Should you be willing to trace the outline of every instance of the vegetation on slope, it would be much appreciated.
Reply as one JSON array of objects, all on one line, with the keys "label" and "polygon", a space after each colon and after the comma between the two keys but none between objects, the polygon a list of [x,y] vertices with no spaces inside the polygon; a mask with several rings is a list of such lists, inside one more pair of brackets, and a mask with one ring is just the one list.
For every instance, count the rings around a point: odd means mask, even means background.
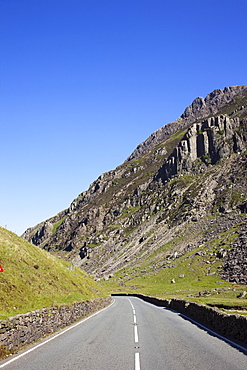
[{"label": "vegetation on slope", "polygon": [[107,295],[102,288],[100,291],[97,284],[84,272],[80,269],[61,259],[55,257],[43,250],[25,241],[13,233],[6,230],[0,227],[0,263],[5,271],[0,273],[0,283],[1,287],[0,292],[0,319],[37,309],[44,307],[50,307],[55,305],[70,304],[76,301],[81,301]]},{"label": "vegetation on slope", "polygon": [[228,312],[232,310],[239,310],[238,313],[247,314],[247,298],[240,295],[247,289],[245,285],[230,283],[222,279],[221,273],[222,269],[222,260],[225,253],[229,250],[237,235],[238,226],[219,234],[216,238],[207,242],[192,250],[182,254],[176,252],[165,258],[165,252],[173,249],[173,247],[179,248],[179,244],[190,236],[184,232],[183,236],[167,243],[154,253],[134,266],[125,267],[119,271],[111,278],[101,282],[101,286],[108,290],[111,293],[125,293],[129,294],[140,293],[147,295],[168,299],[177,298],[185,299],[224,309]]}]

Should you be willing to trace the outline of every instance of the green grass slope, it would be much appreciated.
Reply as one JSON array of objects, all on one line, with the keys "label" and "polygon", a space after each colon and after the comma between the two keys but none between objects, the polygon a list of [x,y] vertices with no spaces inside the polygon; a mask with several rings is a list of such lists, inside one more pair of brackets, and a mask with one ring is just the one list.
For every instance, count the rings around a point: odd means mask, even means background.
[{"label": "green grass slope", "polygon": [[37,309],[44,307],[50,307],[56,305],[68,304],[107,295],[103,289],[99,289],[96,283],[86,273],[67,262],[53,256],[47,252],[25,241],[13,233],[0,227],[0,264],[5,271],[0,272],[0,319]]},{"label": "green grass slope", "polygon": [[[164,257],[165,250],[171,248],[171,243],[169,243],[155,252],[154,254],[143,260],[138,265],[125,268],[119,271],[111,278],[105,281],[101,281],[101,285],[111,293],[126,293],[130,294],[139,293],[166,299],[178,298],[200,303],[211,306],[217,307],[231,313],[235,312],[245,314],[247,314],[247,296],[241,297],[241,293],[247,290],[247,286],[228,282],[222,279],[221,275],[222,265],[222,259],[216,257],[221,250],[223,245],[225,250],[230,249],[230,246],[237,236],[238,226],[237,226],[225,232],[219,233],[217,237],[182,255],[172,256],[168,259]],[[184,234],[174,242],[178,246],[183,239],[189,239],[189,233],[184,230]]]}]

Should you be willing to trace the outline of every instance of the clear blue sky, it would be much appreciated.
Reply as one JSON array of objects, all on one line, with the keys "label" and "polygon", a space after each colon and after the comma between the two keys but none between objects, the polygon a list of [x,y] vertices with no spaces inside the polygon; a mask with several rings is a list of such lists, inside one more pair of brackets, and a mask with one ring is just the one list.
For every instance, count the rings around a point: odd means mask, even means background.
[{"label": "clear blue sky", "polygon": [[195,97],[206,95],[215,89],[227,86],[246,84],[247,60],[247,0],[241,0],[84,0],[0,0],[0,157],[1,163],[0,196],[0,224],[18,234],[68,207],[74,198],[83,191],[102,173],[113,169],[124,161],[137,145],[148,137],[152,132],[179,117]]}]

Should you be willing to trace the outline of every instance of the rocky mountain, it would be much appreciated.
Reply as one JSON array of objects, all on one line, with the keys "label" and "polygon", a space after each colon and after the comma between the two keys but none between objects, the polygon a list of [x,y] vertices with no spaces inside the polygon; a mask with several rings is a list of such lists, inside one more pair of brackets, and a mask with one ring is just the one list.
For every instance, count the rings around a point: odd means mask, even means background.
[{"label": "rocky mountain", "polygon": [[[106,278],[125,268],[131,266],[135,272],[146,260],[155,270],[170,267],[171,259],[188,253],[210,241],[214,242],[220,234],[220,248],[214,256],[222,261],[222,276],[229,281],[247,283],[245,238],[247,229],[246,222],[247,198],[247,85],[215,90],[204,98],[196,98],[193,102],[176,121],[168,124],[155,132],[145,141],[139,145],[126,161],[115,169],[103,174],[72,202],[68,209],[28,230],[23,234],[23,238],[73,263],[98,278]],[[230,244],[224,241],[223,235],[228,235],[226,240],[231,240]]]},{"label": "rocky mountain", "polygon": [[157,145],[167,139],[168,137],[179,129],[186,127],[191,123],[204,118],[212,116],[218,113],[221,108],[232,101],[235,96],[238,97],[242,96],[246,94],[246,86],[244,85],[242,86],[226,87],[224,90],[218,89],[207,95],[205,99],[203,97],[199,97],[194,100],[190,106],[186,108],[183,114],[174,122],[167,124],[150,135],[143,143],[139,144],[132,154],[127,158],[127,161],[132,161],[130,160],[136,159],[143,155],[152,149]]}]

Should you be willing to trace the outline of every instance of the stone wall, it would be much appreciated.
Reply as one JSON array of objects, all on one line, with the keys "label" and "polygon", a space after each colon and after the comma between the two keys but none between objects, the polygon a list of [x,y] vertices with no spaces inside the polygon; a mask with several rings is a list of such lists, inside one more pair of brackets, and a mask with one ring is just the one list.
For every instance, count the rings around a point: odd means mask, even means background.
[{"label": "stone wall", "polygon": [[133,294],[133,296],[140,298],[155,305],[168,308],[176,311],[183,314],[187,317],[192,319],[208,328],[222,336],[246,348],[247,348],[247,316],[231,314],[227,314],[221,311],[216,308],[212,308],[199,303],[191,302],[181,299],[172,299],[170,300],[147,296],[140,294]]},{"label": "stone wall", "polygon": [[0,321],[0,348],[8,351],[13,352],[26,345],[32,343],[49,334],[53,333],[62,328],[71,324],[87,315],[94,313],[107,306],[112,302],[112,297],[104,297],[102,298],[98,298],[74,304],[70,306],[65,306],[39,309],[25,314],[21,314],[14,317],[10,317],[9,320],[4,320]]}]

